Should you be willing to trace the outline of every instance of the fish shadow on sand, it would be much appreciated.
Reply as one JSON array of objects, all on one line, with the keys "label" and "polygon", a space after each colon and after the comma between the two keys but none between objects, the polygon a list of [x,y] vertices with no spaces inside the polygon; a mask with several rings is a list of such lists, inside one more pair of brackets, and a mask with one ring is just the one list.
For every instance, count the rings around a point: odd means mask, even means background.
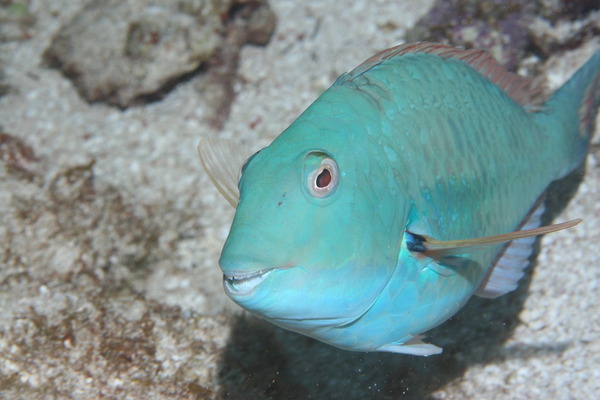
[{"label": "fish shadow on sand", "polygon": [[[444,348],[444,354],[427,358],[389,353],[363,353],[343,351],[297,334],[280,329],[249,315],[235,316],[229,342],[221,359],[218,377],[222,398],[240,399],[430,399],[435,391],[460,378],[468,368],[512,358],[522,359],[558,353],[569,347],[569,343],[557,343],[550,345],[505,347],[505,343],[519,323],[519,316],[527,297],[533,268],[545,268],[535,262],[540,245],[537,245],[533,260],[517,290],[497,299],[472,298],[463,309],[448,321],[427,333],[427,340]],[[547,210],[543,223],[548,223],[564,208],[575,193],[582,180],[585,167],[582,165],[567,177],[550,185],[547,196]]]}]

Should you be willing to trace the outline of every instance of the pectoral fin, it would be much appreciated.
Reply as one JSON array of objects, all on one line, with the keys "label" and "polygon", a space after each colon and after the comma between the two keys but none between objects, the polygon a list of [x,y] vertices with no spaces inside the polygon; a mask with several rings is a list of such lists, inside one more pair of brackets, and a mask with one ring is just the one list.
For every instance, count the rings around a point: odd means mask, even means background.
[{"label": "pectoral fin", "polygon": [[456,267],[453,255],[464,253],[467,249],[507,242],[500,252],[481,283],[475,294],[480,297],[492,298],[500,296],[516,289],[519,281],[524,275],[524,270],[529,263],[529,258],[534,250],[535,236],[570,228],[580,223],[582,219],[577,219],[557,224],[540,227],[544,210],[544,198],[542,195],[520,226],[520,229],[514,232],[504,234],[471,239],[443,241],[424,235],[415,234],[407,231],[405,237],[407,249],[412,252],[417,252],[432,259],[432,265],[437,262],[451,269],[451,265]]},{"label": "pectoral fin", "polygon": [[241,167],[252,153],[242,146],[228,139],[216,138],[202,138],[198,146],[198,151],[202,165],[213,183],[218,190],[233,207],[237,207],[239,199],[238,183],[241,175]]},{"label": "pectoral fin", "polygon": [[533,237],[570,228],[580,223],[582,219],[576,219],[570,221],[527,230],[522,230],[503,234],[469,239],[451,240],[445,241],[435,239],[429,236],[416,234],[409,232],[410,237],[407,241],[408,250],[423,253],[433,258],[440,258],[438,257],[457,253],[464,249],[491,245],[529,237]]}]

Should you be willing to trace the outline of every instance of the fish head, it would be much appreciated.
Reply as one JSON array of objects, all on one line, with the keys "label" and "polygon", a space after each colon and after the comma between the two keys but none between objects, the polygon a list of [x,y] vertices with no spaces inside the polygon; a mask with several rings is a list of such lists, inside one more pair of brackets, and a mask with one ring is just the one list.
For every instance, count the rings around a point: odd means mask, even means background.
[{"label": "fish head", "polygon": [[[344,138],[322,127],[296,121],[293,125],[270,145],[251,157],[244,165],[239,183],[240,198],[230,232],[223,249],[219,262],[224,274],[224,290],[233,300],[244,308],[278,325],[305,333],[317,327],[344,325],[357,319],[375,302],[390,278],[395,267],[398,251],[390,232],[384,225],[396,222],[392,217],[384,221],[374,214],[372,202],[378,200],[364,192],[370,189],[362,186],[367,178],[355,152]],[[305,132],[292,136],[289,130]],[[320,132],[316,138],[308,132]]]}]

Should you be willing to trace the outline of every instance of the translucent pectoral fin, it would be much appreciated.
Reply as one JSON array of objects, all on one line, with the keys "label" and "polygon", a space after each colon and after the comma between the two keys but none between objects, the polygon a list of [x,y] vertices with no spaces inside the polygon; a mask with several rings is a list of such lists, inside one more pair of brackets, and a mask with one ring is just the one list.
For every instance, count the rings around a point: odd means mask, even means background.
[{"label": "translucent pectoral fin", "polygon": [[241,175],[241,168],[244,163],[253,152],[231,140],[219,138],[201,138],[198,147],[198,151],[202,165],[209,176],[212,182],[218,190],[233,207],[237,207],[239,199],[238,183]]},{"label": "translucent pectoral fin", "polygon": [[453,254],[462,249],[492,245],[496,244],[524,238],[537,236],[570,228],[580,223],[582,219],[576,219],[570,221],[532,229],[518,231],[497,235],[469,239],[451,240],[443,241],[424,235],[420,235],[409,232],[407,232],[410,236],[407,245],[410,251],[423,253],[430,256],[434,257],[441,255]]},{"label": "translucent pectoral fin", "polygon": [[439,347],[432,344],[422,342],[423,335],[419,335],[404,343],[392,343],[379,347],[376,351],[381,351],[397,353],[414,355],[421,356],[427,356],[434,355],[442,353],[443,349]]},{"label": "translucent pectoral fin", "polygon": [[[469,263],[469,259],[461,258],[461,254],[464,254],[474,248],[502,243],[506,243],[484,278],[480,283],[475,294],[481,297],[492,298],[500,296],[516,289],[519,281],[524,275],[523,271],[529,263],[529,258],[534,249],[536,236],[570,228],[580,223],[581,219],[540,227],[542,215],[544,211],[543,202],[539,202],[533,209],[521,225],[521,229],[514,232],[503,234],[470,239],[444,241],[435,239],[429,236],[416,234],[409,231],[405,233],[406,246],[409,251],[422,254],[430,260],[425,267],[444,277],[451,276],[453,271],[458,272],[481,266]],[[462,273],[466,278],[473,274]]]}]

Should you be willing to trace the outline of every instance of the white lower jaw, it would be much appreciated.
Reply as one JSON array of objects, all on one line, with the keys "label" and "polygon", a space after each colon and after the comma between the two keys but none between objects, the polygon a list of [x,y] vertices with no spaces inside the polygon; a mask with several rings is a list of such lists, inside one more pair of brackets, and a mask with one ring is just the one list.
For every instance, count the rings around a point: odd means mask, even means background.
[{"label": "white lower jaw", "polygon": [[264,280],[273,270],[266,270],[264,271],[260,271],[248,274],[232,274],[230,275],[224,274],[224,287],[228,295],[235,296],[244,296],[253,292],[255,288],[259,286]]}]

